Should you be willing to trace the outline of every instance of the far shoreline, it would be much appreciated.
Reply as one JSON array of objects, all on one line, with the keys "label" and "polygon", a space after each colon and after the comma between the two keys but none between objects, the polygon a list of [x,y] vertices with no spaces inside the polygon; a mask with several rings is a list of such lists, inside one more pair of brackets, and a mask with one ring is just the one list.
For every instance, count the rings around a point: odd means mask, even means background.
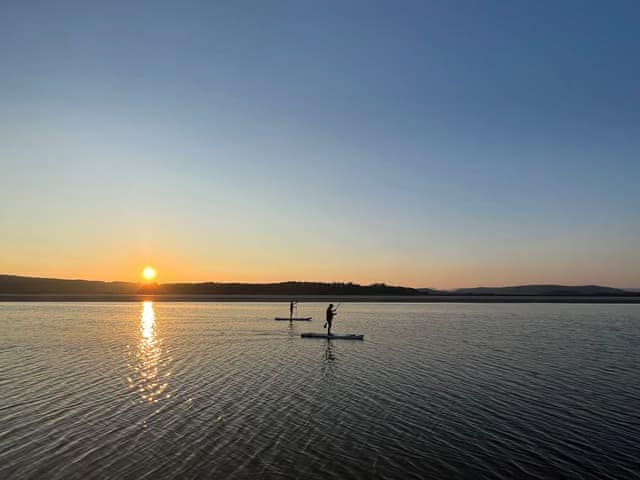
[{"label": "far shoreline", "polygon": [[332,302],[349,303],[554,303],[577,304],[640,304],[640,296],[560,296],[538,295],[278,295],[222,294],[218,295],[204,294],[198,295],[168,294],[156,295],[134,294],[18,294],[0,294],[0,303],[5,302],[140,302],[144,301],[165,302],[204,302],[208,303],[235,302],[251,302],[280,303],[292,301],[328,303]]}]

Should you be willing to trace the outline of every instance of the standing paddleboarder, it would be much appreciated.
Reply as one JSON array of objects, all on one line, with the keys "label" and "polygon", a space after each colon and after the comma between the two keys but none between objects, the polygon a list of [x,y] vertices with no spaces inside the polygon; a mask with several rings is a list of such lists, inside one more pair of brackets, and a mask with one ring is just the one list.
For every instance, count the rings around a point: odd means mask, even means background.
[{"label": "standing paddleboarder", "polygon": [[328,336],[331,336],[331,331],[332,323],[333,319],[337,313],[337,307],[333,308],[333,304],[329,304],[329,305],[326,311],[326,320],[325,327],[326,329],[328,325]]},{"label": "standing paddleboarder", "polygon": [[289,308],[290,312],[290,321],[294,320],[293,319],[293,315],[295,307],[296,309],[297,302],[291,301],[290,302]]}]

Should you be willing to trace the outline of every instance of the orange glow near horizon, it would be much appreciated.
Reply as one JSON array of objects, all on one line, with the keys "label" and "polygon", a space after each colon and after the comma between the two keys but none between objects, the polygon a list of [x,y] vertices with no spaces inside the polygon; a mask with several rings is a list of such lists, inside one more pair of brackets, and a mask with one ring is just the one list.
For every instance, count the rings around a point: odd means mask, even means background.
[{"label": "orange glow near horizon", "polygon": [[157,275],[157,273],[155,269],[154,268],[150,266],[146,266],[143,270],[142,272],[142,276],[146,281],[150,281],[155,279]]},{"label": "orange glow near horizon", "polygon": [[[265,283],[287,281],[354,282],[365,285],[376,282],[412,287],[446,289],[484,286],[488,287],[533,284],[551,284],[583,285],[595,283],[622,288],[639,284],[636,271],[624,272],[622,265],[614,264],[617,269],[611,270],[610,265],[600,264],[598,258],[591,263],[583,262],[579,268],[568,268],[558,255],[551,266],[513,254],[499,264],[472,258],[460,258],[455,261],[422,259],[409,262],[396,257],[367,259],[344,256],[329,257],[325,256],[286,258],[275,255],[271,258],[261,260],[259,254],[208,256],[207,252],[189,252],[185,249],[155,249],[119,253],[116,249],[105,249],[104,254],[88,261],[84,259],[57,264],[55,256],[32,256],[28,264],[23,264],[16,258],[0,259],[0,273],[24,276],[116,282],[132,282],[148,285],[155,283],[226,282]],[[155,277],[148,279],[142,275],[146,266],[153,269]]]}]

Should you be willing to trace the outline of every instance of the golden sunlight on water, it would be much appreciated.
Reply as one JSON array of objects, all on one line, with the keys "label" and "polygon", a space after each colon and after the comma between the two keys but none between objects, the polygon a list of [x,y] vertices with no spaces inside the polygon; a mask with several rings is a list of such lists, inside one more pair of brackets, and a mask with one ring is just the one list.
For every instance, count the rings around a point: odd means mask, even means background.
[{"label": "golden sunlight on water", "polygon": [[152,345],[153,341],[155,322],[155,314],[153,308],[153,302],[149,301],[143,302],[143,307],[141,319],[142,324],[141,327],[143,342],[147,342],[147,343]]},{"label": "golden sunlight on water", "polygon": [[171,375],[171,371],[167,366],[167,361],[163,356],[162,341],[158,336],[156,318],[152,301],[145,301],[142,305],[140,324],[140,335],[137,347],[135,352],[128,351],[129,362],[128,364],[132,374],[126,378],[131,391],[137,391],[140,396],[140,402],[157,402],[162,398],[170,398],[170,394],[165,392],[168,387],[168,379]]}]

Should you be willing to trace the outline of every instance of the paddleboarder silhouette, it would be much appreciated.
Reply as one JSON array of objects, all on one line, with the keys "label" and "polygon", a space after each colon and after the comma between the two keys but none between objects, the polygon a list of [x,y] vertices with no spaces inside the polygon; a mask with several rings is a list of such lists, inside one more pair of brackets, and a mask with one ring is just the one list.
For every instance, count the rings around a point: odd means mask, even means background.
[{"label": "paddleboarder silhouette", "polygon": [[332,321],[337,313],[337,306],[334,308],[333,304],[329,304],[329,305],[326,311],[326,321],[324,327],[327,328],[328,326],[328,336],[332,335],[331,334]]}]

